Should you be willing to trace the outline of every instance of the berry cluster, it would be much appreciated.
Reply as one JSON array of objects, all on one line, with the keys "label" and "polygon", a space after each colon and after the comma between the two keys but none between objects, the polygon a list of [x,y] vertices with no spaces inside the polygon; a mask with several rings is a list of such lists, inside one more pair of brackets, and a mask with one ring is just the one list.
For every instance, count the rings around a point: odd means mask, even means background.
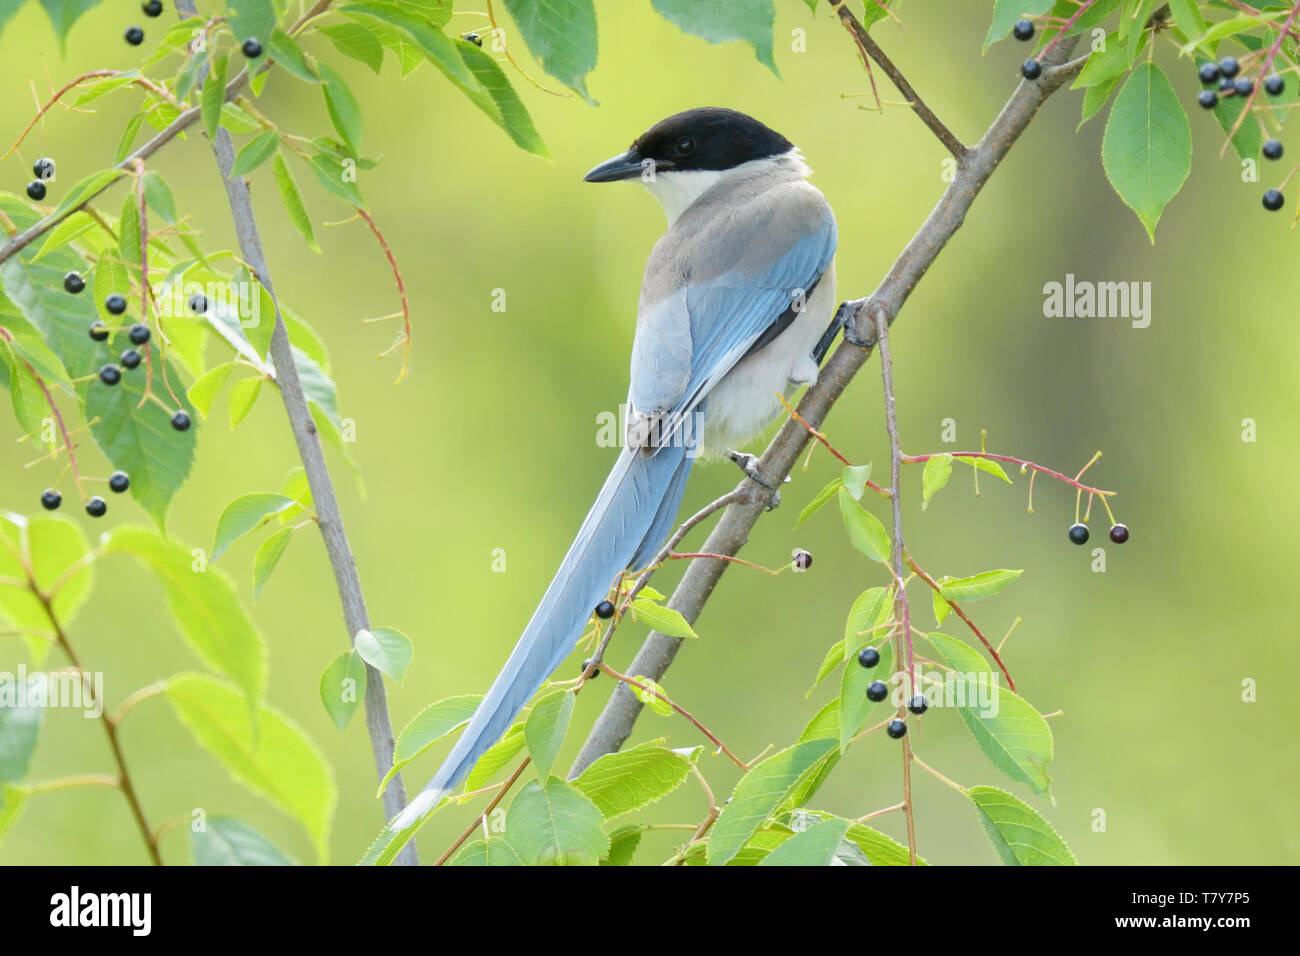
[{"label": "berry cluster", "polygon": [[[865,669],[872,669],[880,663],[880,654],[875,647],[867,646],[858,653],[858,663]],[[880,680],[874,680],[867,686],[866,695],[871,702],[880,702],[886,699],[889,693],[887,684]],[[895,718],[886,725],[886,732],[891,738],[900,739],[907,733],[907,724],[903,719]],[[928,710],[929,705],[924,695],[913,695],[908,704],[908,710],[915,715],[921,715]]]},{"label": "berry cluster", "polygon": [[[126,492],[130,486],[130,479],[126,472],[118,470],[109,477],[108,484],[111,491],[118,494]],[[87,499],[85,503],[85,509],[88,515],[95,518],[102,517],[107,511],[107,504],[103,498],[96,495]],[[56,510],[62,505],[62,495],[58,490],[50,488],[45,490],[41,496],[41,504],[44,509],[50,511]]]},{"label": "berry cluster", "polygon": [[[1035,25],[1028,19],[1022,18],[1016,22],[1013,28],[1013,36],[1020,41],[1030,41],[1035,35]],[[1041,76],[1042,67],[1037,58],[1032,57],[1024,61],[1021,67],[1022,76],[1029,80],[1035,80]]]},{"label": "berry cluster", "polygon": [[[1081,522],[1077,522],[1068,529],[1069,540],[1076,545],[1083,545],[1088,542],[1090,535],[1088,527]],[[1116,523],[1109,529],[1109,536],[1112,543],[1123,544],[1129,540],[1129,529],[1123,523]]]},{"label": "berry cluster", "polygon": [[[1243,97],[1251,96],[1256,90],[1256,80],[1241,74],[1242,68],[1236,57],[1226,56],[1217,62],[1205,62],[1199,67],[1198,74],[1201,84],[1205,87],[1198,96],[1198,103],[1207,110],[1213,110],[1222,99],[1236,96]],[[1268,188],[1262,196],[1262,205],[1269,211],[1279,211],[1286,203],[1279,189]],[[1263,79],[1262,88],[1267,95],[1274,97],[1281,95],[1285,89],[1285,81],[1282,76],[1274,74]],[[1279,160],[1283,154],[1283,145],[1278,139],[1270,138],[1263,144],[1262,153],[1267,160]]]},{"label": "berry cluster", "polygon": [[55,167],[52,159],[42,157],[35,161],[32,168],[35,178],[26,185],[26,193],[30,199],[36,202],[42,201],[47,195],[46,181],[53,177]]}]

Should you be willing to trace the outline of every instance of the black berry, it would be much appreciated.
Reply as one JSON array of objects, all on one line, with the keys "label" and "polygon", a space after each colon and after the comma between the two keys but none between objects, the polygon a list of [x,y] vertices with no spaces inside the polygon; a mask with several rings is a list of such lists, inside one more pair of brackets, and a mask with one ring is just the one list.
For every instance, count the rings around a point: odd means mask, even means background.
[{"label": "black berry", "polygon": [[1269,189],[1264,194],[1262,201],[1264,207],[1270,211],[1276,211],[1281,209],[1284,204],[1284,199],[1281,192],[1276,189]]},{"label": "black berry", "polygon": [[[581,673],[579,673],[586,675],[593,662],[589,659],[582,661]],[[592,671],[588,677],[588,679],[593,679],[601,674],[598,666],[596,669]]]},{"label": "black berry", "polygon": [[92,496],[85,504],[86,513],[93,517],[98,518],[103,516],[107,510],[107,504],[100,496]]},{"label": "black berry", "polygon": [[1013,34],[1016,39],[1022,41],[1028,41],[1034,36],[1035,30],[1034,24],[1029,19],[1020,19],[1015,24],[1013,30]]},{"label": "black berry", "polygon": [[476,45],[477,46],[481,47],[483,42],[481,36],[476,33],[470,32],[463,35],[463,39]]},{"label": "black berry", "polygon": [[858,662],[860,666],[867,669],[874,668],[880,662],[880,655],[877,649],[873,647],[865,647],[858,653]]},{"label": "black berry", "polygon": [[1124,544],[1129,538],[1129,530],[1125,524],[1116,524],[1109,530],[1109,536],[1111,541],[1117,544]]},{"label": "black berry", "polygon": [[241,47],[243,54],[250,59],[255,59],[261,56],[263,51],[261,43],[256,38],[249,38],[244,41]]},{"label": "black berry", "polygon": [[51,489],[46,489],[41,496],[41,503],[44,509],[54,511],[60,507],[62,500],[61,494],[57,490]]},{"label": "black berry", "polygon": [[907,725],[903,720],[895,718],[886,726],[886,732],[892,739],[899,739],[906,735],[907,729]]},{"label": "black berry", "polygon": [[110,333],[106,326],[100,321],[95,321],[89,328],[89,335],[92,340],[101,342],[107,340]]},{"label": "black berry", "polygon": [[1070,541],[1078,545],[1086,544],[1089,539],[1089,530],[1086,525],[1079,523],[1075,523],[1069,529],[1068,534]]},{"label": "black berry", "polygon": [[171,425],[175,430],[183,432],[188,430],[191,426],[191,420],[189,415],[183,410],[179,410],[173,414],[170,420]]},{"label": "black berry", "polygon": [[1201,83],[1207,85],[1214,83],[1220,78],[1220,70],[1217,64],[1212,62],[1208,62],[1201,65],[1198,72]]},{"label": "black berry", "polygon": [[206,298],[202,293],[195,293],[190,299],[188,303],[190,310],[197,314],[202,314],[207,311],[208,305]]},{"label": "black berry", "polygon": [[1219,83],[1218,89],[1226,96],[1231,96],[1235,94],[1235,84],[1230,78],[1222,78]]},{"label": "black berry", "polygon": [[144,39],[144,30],[138,26],[129,26],[123,35],[127,42],[132,45],[140,45]]},{"label": "black berry", "polygon": [[1222,58],[1218,64],[1220,72],[1223,76],[1230,79],[1235,77],[1239,71],[1239,65],[1236,58],[1230,56]]},{"label": "black berry", "polygon": [[45,198],[47,190],[43,181],[39,180],[33,180],[26,185],[26,192],[30,199],[34,201],[39,201]]},{"label": "black berry", "polygon": [[163,5],[160,0],[147,0],[142,5],[142,9],[145,14],[150,17],[159,17],[163,11]]},{"label": "black berry", "polygon": [[920,715],[926,712],[929,706],[928,702],[923,695],[914,695],[908,703],[908,710],[915,715]]},{"label": "black berry", "polygon": [[1272,160],[1278,160],[1283,154],[1283,146],[1279,140],[1271,139],[1263,143],[1262,152],[1265,158]]},{"label": "black berry", "polygon": [[1201,107],[1208,109],[1213,109],[1217,104],[1218,100],[1218,96],[1214,90],[1203,90],[1198,96],[1198,102]]},{"label": "black berry", "polygon": [[799,550],[794,553],[793,560],[794,566],[800,570],[806,570],[810,568],[813,560],[811,554],[805,550]]},{"label": "black berry", "polygon": [[102,367],[99,372],[99,376],[104,385],[113,386],[119,383],[121,379],[121,373],[116,365],[109,364]]},{"label": "black berry", "polygon": [[1234,89],[1237,94],[1242,96],[1246,96],[1250,95],[1254,88],[1254,83],[1249,77],[1239,77],[1234,82]]},{"label": "black berry", "polygon": [[595,608],[595,614],[599,619],[606,620],[612,617],[615,611],[615,606],[610,600],[602,600]]},{"label": "black berry", "polygon": [[73,294],[77,294],[83,291],[85,287],[85,282],[82,276],[78,272],[72,271],[64,275],[63,286],[66,291]]},{"label": "black berry", "polygon": [[119,470],[112,473],[108,481],[110,489],[115,493],[123,493],[128,490],[130,482],[127,473]]},{"label": "black berry", "polygon": [[129,339],[133,344],[140,345],[147,343],[150,339],[151,335],[149,328],[143,324],[137,323],[131,326],[129,330]]},{"label": "black berry", "polygon": [[142,358],[139,352],[134,349],[127,349],[121,353],[119,361],[126,369],[135,369],[140,365]]},{"label": "black berry", "polygon": [[105,307],[108,312],[115,315],[119,315],[125,312],[127,306],[126,299],[120,294],[114,293],[107,296],[105,300]]},{"label": "black berry", "polygon": [[1041,74],[1042,70],[1041,65],[1036,59],[1030,58],[1023,63],[1021,70],[1022,74],[1026,79],[1033,80],[1037,79]]},{"label": "black berry", "polygon": [[53,160],[47,157],[37,158],[33,165],[33,172],[36,178],[43,180],[49,179],[53,177],[55,170],[55,164]]},{"label": "black berry", "polygon": [[1267,78],[1264,85],[1265,91],[1272,96],[1278,96],[1284,91],[1285,83],[1281,76],[1274,74]]},{"label": "black berry", "polygon": [[866,693],[867,698],[873,702],[879,702],[884,700],[888,695],[888,686],[883,682],[878,680],[872,682],[868,687]]}]

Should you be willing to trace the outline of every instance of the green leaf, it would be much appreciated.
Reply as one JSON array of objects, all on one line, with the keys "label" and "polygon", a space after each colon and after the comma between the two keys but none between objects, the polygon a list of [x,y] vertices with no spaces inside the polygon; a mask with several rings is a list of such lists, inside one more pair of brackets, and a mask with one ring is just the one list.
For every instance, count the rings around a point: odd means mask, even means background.
[{"label": "green leaf", "polygon": [[34,674],[25,679],[25,686],[10,674],[5,674],[7,679],[0,686],[0,774],[0,787],[7,791],[8,785],[20,782],[25,776],[36,747],[43,718],[44,707],[49,693],[48,676],[44,674]]},{"label": "green leaf", "polygon": [[227,0],[225,7],[230,28],[238,43],[251,38],[266,41],[271,35],[276,22],[276,12],[272,0]]},{"label": "green leaf", "polygon": [[273,60],[295,77],[310,83],[320,82],[311,60],[306,57],[296,41],[281,29],[276,28],[271,33],[268,45],[269,52]]},{"label": "green leaf", "polygon": [[458,40],[455,45],[464,62],[476,79],[477,85],[472,88],[461,87],[463,92],[495,123],[503,129],[518,146],[528,152],[549,160],[552,156],[539,134],[527,109],[495,59],[472,43]]},{"label": "green leaf", "polygon": [[831,866],[835,859],[837,851],[851,825],[850,821],[837,817],[828,817],[797,833],[766,856],[758,865],[763,866]]},{"label": "green leaf", "polygon": [[423,16],[410,13],[395,5],[374,0],[346,3],[339,11],[364,23],[374,19],[393,28],[402,36],[415,43],[428,59],[454,83],[466,91],[480,89],[479,84],[458,51],[457,45],[436,26]]},{"label": "green leaf", "polygon": [[354,646],[363,659],[382,673],[399,682],[402,680],[413,656],[411,641],[400,631],[390,628],[379,627],[360,631],[355,635]]},{"label": "green leaf", "polygon": [[321,26],[318,31],[328,37],[335,47],[340,53],[364,64],[377,74],[381,71],[383,60],[383,48],[375,34],[360,23],[353,22]]},{"label": "green leaf", "polygon": [[684,638],[699,638],[697,634],[681,614],[675,610],[657,604],[647,598],[639,597],[632,601],[631,607],[638,619],[648,624],[652,629],[669,637]]},{"label": "green leaf", "polygon": [[[10,547],[0,546],[0,576],[25,581],[25,571],[14,555],[14,551],[26,555],[27,564],[38,586],[47,593],[56,581],[65,579],[52,601],[53,613],[63,627],[70,625],[93,588],[93,565],[85,560],[90,549],[80,528],[68,518],[50,515],[31,519],[11,513],[0,513],[0,534]],[[53,627],[42,603],[28,589],[0,586],[0,621],[5,621],[14,629],[49,633]],[[32,636],[27,642],[32,659],[39,662],[50,647],[49,641]]]},{"label": "green leaf", "polygon": [[686,32],[714,44],[736,40],[743,40],[752,46],[759,61],[779,76],[773,54],[773,28],[775,13],[772,0],[732,0],[726,4],[700,3],[695,0],[652,0],[653,7],[662,16]]},{"label": "green leaf", "polygon": [[398,736],[395,746],[393,766],[380,785],[379,793],[383,792],[389,782],[401,769],[430,748],[441,739],[468,723],[482,699],[482,695],[463,695],[444,699],[429,705],[419,712],[402,730]]},{"label": "green leaf", "polygon": [[[600,866],[630,866],[635,852],[641,841],[644,831],[643,827],[637,824],[628,824],[613,831],[610,835],[610,848],[605,858],[600,861]],[[0,837],[3,837],[3,820],[0,818]]]},{"label": "green leaf", "polygon": [[226,362],[212,368],[195,380],[186,393],[192,406],[206,419],[213,401],[224,385],[235,366],[235,362]]},{"label": "green leaf", "polygon": [[629,685],[634,695],[653,712],[660,716],[668,716],[672,714],[673,709],[661,685],[644,675],[636,675],[631,679],[641,686]]},{"label": "green leaf", "polygon": [[144,112],[137,112],[126,123],[113,156],[114,163],[121,163],[131,151],[136,137],[144,121]]},{"label": "green leaf", "polygon": [[339,731],[343,732],[364,699],[366,680],[365,665],[359,654],[354,651],[348,651],[335,658],[323,671],[320,682],[320,697],[326,711]]},{"label": "green leaf", "polygon": [[986,51],[994,43],[1005,38],[1011,31],[1015,23],[1023,16],[1038,16],[1046,13],[1052,8],[1054,0],[995,0],[993,18],[984,40],[982,51]]},{"label": "green leaf", "polygon": [[645,807],[672,792],[685,780],[690,771],[690,761],[683,755],[665,747],[662,740],[655,740],[624,750],[604,755],[593,762],[573,781],[573,785],[591,799],[607,819]]},{"label": "green leaf", "polygon": [[237,540],[267,523],[275,516],[296,502],[282,495],[266,493],[254,493],[240,496],[229,503],[219,517],[211,558],[215,562]]},{"label": "green leaf", "polygon": [[246,708],[261,697],[265,682],[267,653],[265,639],[245,611],[228,576],[219,568],[197,563],[189,550],[148,530],[121,525],[111,533],[106,546],[107,553],[130,554],[150,568],[165,590],[172,615],[186,640],[204,663],[231,678],[247,697]]},{"label": "green leaf", "polygon": [[264,130],[245,145],[236,156],[231,169],[230,179],[246,175],[254,170],[275,153],[280,141],[279,131],[275,130]]},{"label": "green leaf", "polygon": [[[873,643],[881,641],[883,637],[882,631],[874,629],[886,621],[892,612],[894,591],[892,587],[886,588],[875,587],[866,590],[856,599],[849,612],[845,626],[845,647],[855,651],[866,643]],[[847,652],[844,659],[849,659]]]},{"label": "green leaf", "polygon": [[229,817],[209,817],[203,830],[191,831],[191,849],[195,865],[200,866],[295,866],[297,862],[285,854],[253,827],[237,819]]},{"label": "green leaf", "polygon": [[254,587],[254,598],[257,598],[280,560],[295,529],[287,526],[278,530],[264,540],[259,546],[254,557],[253,573]]},{"label": "green leaf", "polygon": [[308,246],[313,251],[320,254],[321,250],[314,236],[314,230],[302,199],[298,185],[290,169],[281,152],[277,151],[273,158],[273,171],[278,191],[285,211],[290,221],[306,241]]},{"label": "green leaf", "polygon": [[1055,829],[1033,809],[1011,794],[997,788],[986,786],[975,786],[965,791],[975,808],[981,824],[992,845],[1005,865],[1053,865],[1076,866],[1078,861]]},{"label": "green leaf", "polygon": [[[192,418],[190,430],[178,432],[170,424],[170,413],[155,402],[143,402],[146,381],[143,368],[126,374],[116,387],[90,387],[85,392],[85,415],[92,420],[91,434],[114,468],[126,471],[131,477],[130,494],[162,529],[169,503],[186,479],[193,463],[196,437],[199,427],[193,408],[182,398],[181,406]],[[175,364],[155,350],[151,358],[154,365],[155,389],[164,366],[168,381],[179,382]],[[96,292],[100,286],[96,275]]]},{"label": "green leaf", "polygon": [[576,91],[591,105],[596,105],[586,87],[586,74],[595,68],[597,57],[597,23],[592,0],[548,0],[544,4],[532,0],[505,0],[506,8],[516,23],[531,53],[549,74]]},{"label": "green leaf", "polygon": [[1012,479],[1008,476],[998,461],[984,458],[977,458],[966,455],[955,455],[954,460],[961,461],[971,465],[975,469],[991,474],[1009,484],[1013,484]]},{"label": "green leaf", "polygon": [[945,453],[936,455],[927,460],[923,472],[923,493],[922,510],[926,509],[929,501],[947,482],[951,474],[953,455]]},{"label": "green leaf", "polygon": [[524,732],[529,754],[540,779],[545,780],[550,774],[551,768],[567,733],[574,707],[574,695],[567,691],[560,691],[544,696],[535,704],[525,724]]},{"label": "green leaf", "polygon": [[[1258,164],[1263,139],[1259,123],[1249,116],[1246,121],[1242,122],[1231,140],[1234,149],[1242,159],[1250,159]],[[1226,135],[1233,129],[1245,106],[1245,98],[1234,95],[1220,98],[1216,107],[1212,112]]]},{"label": "green leaf", "polygon": [[177,220],[177,214],[175,200],[170,188],[160,174],[151,169],[145,172],[143,178],[143,189],[146,202],[150,208],[168,223],[173,225]]},{"label": "green leaf", "polygon": [[1109,100],[1120,79],[1119,75],[1106,80],[1086,89],[1083,101],[1080,121],[1076,130],[1080,128],[1101,110]]},{"label": "green leaf", "polygon": [[860,501],[862,496],[866,489],[866,483],[869,479],[871,471],[871,463],[861,465],[845,467],[842,474],[842,480],[845,488],[856,501]]},{"label": "green leaf", "polygon": [[1201,34],[1206,30],[1206,23],[1195,0],[1170,0],[1170,10],[1173,16],[1175,24],[1189,37]]},{"label": "green leaf", "polygon": [[937,625],[942,625],[952,608],[943,597],[941,591],[931,590],[932,602],[932,606]]},{"label": "green leaf", "polygon": [[133,192],[128,192],[124,197],[122,211],[119,223],[119,231],[118,250],[124,261],[131,262],[138,266],[141,248],[141,225],[135,196]]},{"label": "green leaf", "polygon": [[13,785],[2,785],[0,789],[0,844],[2,844],[7,833],[16,822],[22,811],[28,798],[31,794],[29,788]]},{"label": "green leaf", "polygon": [[263,380],[262,376],[251,376],[238,381],[231,387],[228,404],[231,428],[236,428],[250,413],[260,394]]},{"label": "green leaf", "polygon": [[[884,681],[893,689],[897,686],[891,682],[893,671],[893,649],[892,642],[876,639],[866,640],[859,638],[845,645],[853,649],[847,660],[841,680],[841,689],[839,699],[839,737],[838,742],[841,754],[846,750],[851,740],[864,726],[877,704],[866,696],[867,687],[876,680]],[[868,645],[876,647],[880,655],[880,662],[871,669],[862,667],[857,660],[857,652]],[[885,706],[889,707],[890,698],[886,698]]]},{"label": "green leaf", "polygon": [[602,827],[604,819],[596,805],[573,786],[553,776],[545,782],[531,781],[513,801],[507,813],[505,825],[508,842],[524,865],[596,865],[609,851],[610,842]]},{"label": "green leaf", "polygon": [[880,521],[852,498],[847,489],[841,488],[838,492],[841,513],[851,541],[854,547],[873,560],[883,563],[889,562],[891,547],[890,538]]},{"label": "green leaf", "polygon": [[738,783],[729,802],[725,806],[713,828],[708,842],[706,858],[709,865],[723,865],[732,859],[795,786],[801,776],[836,747],[836,741],[829,739],[815,739],[795,744],[768,757],[752,768]]},{"label": "green leaf", "polygon": [[327,64],[321,62],[320,71],[324,82],[322,87],[328,113],[335,129],[350,151],[355,155],[360,155],[360,145],[362,130],[362,120],[361,107],[343,78]]},{"label": "green leaf", "polygon": [[[856,845],[868,858],[873,866],[910,866],[910,853],[908,849],[882,833],[862,824],[854,824],[847,832],[846,839]],[[918,856],[916,865],[927,865],[924,859]]]},{"label": "green leaf", "polygon": [[942,596],[949,600],[959,602],[968,602],[992,595],[1003,589],[1022,574],[1022,570],[999,569],[961,578],[944,577],[940,582]]},{"label": "green leaf", "polygon": [[463,790],[469,792],[481,789],[489,783],[496,774],[519,753],[523,750],[525,743],[524,728],[525,712],[522,719],[518,721],[491,747],[479,759],[474,768],[467,777]]},{"label": "green leaf", "polygon": [[796,529],[813,514],[835,497],[840,488],[844,485],[843,477],[836,477],[819,491],[809,503],[801,512],[795,525]]},{"label": "green leaf", "polygon": [[85,177],[77,182],[65,195],[53,214],[55,218],[72,209],[79,206],[123,176],[125,171],[117,169],[109,169]]},{"label": "green leaf", "polygon": [[258,704],[255,726],[246,699],[236,688],[204,675],[184,674],[169,679],[166,693],[180,721],[191,731],[197,742],[221,761],[233,779],[297,819],[311,835],[320,863],[327,863],[330,825],[337,798],[336,783],[320,749],[289,718],[265,704]]},{"label": "green leaf", "polygon": [[263,128],[259,122],[233,102],[225,102],[220,109],[219,120],[220,126],[226,129],[232,134],[241,135],[259,132]]},{"label": "green leaf", "polygon": [[1108,119],[1102,145],[1102,161],[1108,178],[1119,196],[1140,218],[1154,243],[1154,230],[1167,203],[1177,194],[1190,171],[1192,145],[1190,127],[1185,113],[1163,71],[1152,62],[1144,62],[1137,66],[1119,93]]},{"label": "green leaf", "polygon": [[203,129],[209,140],[217,136],[217,126],[221,121],[222,106],[226,98],[226,56],[218,56],[199,95],[199,117],[203,122]]},{"label": "green leaf", "polygon": [[452,866],[522,866],[519,856],[504,838],[495,838],[488,840],[476,840],[463,847],[448,863]]},{"label": "green leaf", "polygon": [[39,260],[45,255],[64,247],[85,233],[93,229],[98,225],[94,219],[85,212],[79,211],[70,215],[49,232],[33,257],[33,261]]},{"label": "green leaf", "polygon": [[66,52],[66,40],[72,27],[80,17],[98,5],[102,0],[40,0],[40,4],[48,16],[60,41],[60,49]]},{"label": "green leaf", "polygon": [[355,176],[342,163],[318,152],[309,159],[309,166],[322,186],[335,197],[355,206],[365,207],[365,203],[353,178],[344,178],[348,176]]},{"label": "green leaf", "polygon": [[977,651],[963,642],[940,633],[930,633],[926,637],[935,650],[939,662],[956,672],[947,692],[958,698],[954,705],[979,746],[996,766],[1013,779],[1026,783],[1039,795],[1050,798],[1050,781],[1046,768],[1053,757],[1053,739],[1046,721],[1033,707],[1013,692],[1000,686],[998,677]]}]

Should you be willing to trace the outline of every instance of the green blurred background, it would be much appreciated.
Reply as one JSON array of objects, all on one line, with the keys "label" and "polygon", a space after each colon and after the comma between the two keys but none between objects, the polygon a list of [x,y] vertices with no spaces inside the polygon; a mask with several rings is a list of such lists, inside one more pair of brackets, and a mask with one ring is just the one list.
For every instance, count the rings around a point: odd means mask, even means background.
[{"label": "green blurred background", "polygon": [[[1119,490],[1116,515],[1133,529],[1130,544],[1108,547],[1106,574],[1066,538],[1074,494],[1041,479],[1028,517],[1024,477],[1012,488],[987,479],[976,499],[965,468],[922,514],[919,469],[905,471],[905,521],[911,549],[934,575],[1026,568],[1019,582],[971,611],[994,637],[1023,616],[1005,655],[1025,697],[1055,718],[1054,807],[1000,776],[977,749],[955,713],[933,710],[912,733],[919,755],[960,783],[1002,785],[1037,806],[1086,864],[1295,863],[1300,857],[1295,815],[1297,707],[1283,679],[1299,665],[1291,604],[1298,515],[1289,490],[1300,455],[1296,432],[1295,242],[1287,214],[1266,216],[1234,157],[1219,159],[1219,126],[1196,110],[1194,172],[1159,227],[1156,246],[1107,185],[1097,157],[1104,116],[1076,132],[1081,94],[1055,95],[991,182],[894,327],[899,420],[908,452],[942,451],[941,420],[955,418],[960,448],[980,443],[1072,473],[1101,448],[1095,483]],[[659,206],[637,186],[585,186],[580,176],[663,116],[696,105],[727,105],[756,115],[801,146],[840,221],[840,297],[867,295],[940,195],[943,150],[905,106],[864,112],[868,83],[849,38],[825,8],[777,0],[777,78],[741,43],[713,46],[683,34],[640,1],[598,4],[601,58],[588,84],[600,107],[544,92],[512,75],[556,161],[525,155],[427,64],[402,81],[391,58],[378,78],[316,38],[309,47],[339,67],[366,108],[365,148],[384,162],[360,183],[404,270],[414,314],[414,350],[409,379],[395,390],[396,364],[372,359],[391,342],[392,326],[358,322],[398,307],[386,261],[362,224],[320,228],[348,212],[300,175],[324,254],[309,253],[281,213],[267,166],[253,180],[277,291],[327,338],[346,416],[355,419],[364,494],[336,457],[339,491],[374,623],[402,628],[417,645],[414,666],[390,697],[396,727],[439,697],[484,690],[505,658],[605,475],[614,453],[595,444],[596,415],[624,398],[640,270],[664,223]],[[744,557],[777,566],[799,545],[816,555],[812,572],[775,579],[731,569],[664,686],[742,755],[789,743],[833,690],[803,696],[854,597],[882,574],[849,547],[833,508],[793,532],[797,511],[838,469],[820,452],[784,491],[786,505],[759,522]],[[319,673],[345,645],[340,612],[320,540],[300,534],[253,610],[272,647],[269,701],[295,718],[328,754],[340,786],[332,860],[354,861],[382,823],[363,720],[338,735],[318,701]],[[1015,86],[1024,49],[1010,40],[979,55],[991,3],[906,3],[903,28],[881,23],[873,33],[960,138],[975,140]],[[231,781],[156,699],[141,706],[123,726],[124,746],[147,812],[157,821],[199,807],[244,818],[301,860],[313,859],[302,828]],[[111,706],[136,687],[198,664],[169,621],[158,586],[130,561],[112,558],[99,566],[95,594],[71,634],[87,667],[104,671]],[[220,398],[201,437],[195,470],[171,508],[171,534],[208,548],[223,503],[242,492],[274,489],[296,458],[279,401],[271,394],[233,434]],[[31,116],[33,95],[88,69],[134,64],[120,31],[141,19],[133,2],[111,0],[83,18],[62,57],[45,15],[29,3],[4,31],[0,126],[6,145]],[[92,788],[33,799],[0,851],[4,863],[143,863],[146,857],[120,794]],[[0,172],[3,188],[20,193],[36,155],[54,156],[67,183],[108,164],[134,93],[98,100],[93,117],[56,109]],[[921,853],[936,864],[996,863],[969,805],[938,781],[916,774],[916,814]],[[1069,273],[1094,281],[1151,281],[1154,321],[1144,330],[1117,319],[1045,319],[1042,286]],[[899,800],[898,744],[876,734],[848,754],[815,804],[854,817]],[[154,159],[214,250],[233,246],[228,211],[205,141],[194,135]],[[870,363],[835,410],[826,430],[855,461],[885,463],[878,364]],[[44,730],[32,777],[111,769],[102,732],[77,714],[53,711]],[[293,131],[316,136],[329,127],[317,91],[276,74],[259,105]],[[31,513],[52,469],[22,470],[27,453],[6,413],[0,507]],[[471,819],[467,808],[436,815],[418,838],[427,861]],[[657,821],[698,822],[704,806],[690,783],[650,813]],[[700,505],[737,482],[726,464],[696,471],[685,505]],[[611,687],[604,679],[582,694],[565,755],[572,755]],[[644,716],[636,732],[684,746],[700,740],[682,720]],[[222,558],[251,604],[252,540]],[[1190,107],[1198,84],[1164,43],[1158,55]],[[616,668],[630,660],[644,629],[629,623],[610,650]],[[728,793],[736,775],[724,758],[703,760],[716,789]],[[446,744],[407,772],[408,790],[423,786]],[[181,829],[164,838],[164,859],[189,860]],[[457,14],[448,32],[485,28],[482,14]],[[512,52],[545,87],[556,87],[515,41]],[[0,670],[23,660],[19,642],[4,639]],[[668,838],[645,841],[637,859],[655,863]],[[913,586],[922,626],[931,625],[925,588]],[[147,520],[124,502],[109,521]],[[1242,419],[1258,422],[1258,442],[1242,443]],[[1246,678],[1258,681],[1258,703],[1240,700]],[[492,573],[495,548],[506,549],[507,572]],[[506,312],[491,311],[493,289],[506,290]],[[794,29],[806,31],[806,52],[791,51]],[[1105,543],[1104,518],[1093,517],[1094,544]],[[880,828],[903,836],[892,814]]]}]

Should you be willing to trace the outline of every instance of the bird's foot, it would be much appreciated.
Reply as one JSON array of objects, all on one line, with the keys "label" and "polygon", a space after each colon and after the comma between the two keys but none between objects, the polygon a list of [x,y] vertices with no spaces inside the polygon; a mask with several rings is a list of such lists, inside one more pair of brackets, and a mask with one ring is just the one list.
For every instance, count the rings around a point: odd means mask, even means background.
[{"label": "bird's foot", "polygon": [[[760,475],[757,467],[759,458],[752,454],[733,450],[728,452],[729,459],[738,466],[747,477],[771,492],[770,498],[766,506],[766,510],[773,510],[781,504],[781,496],[778,487]],[[786,476],[783,481],[787,483],[791,479]]]}]

